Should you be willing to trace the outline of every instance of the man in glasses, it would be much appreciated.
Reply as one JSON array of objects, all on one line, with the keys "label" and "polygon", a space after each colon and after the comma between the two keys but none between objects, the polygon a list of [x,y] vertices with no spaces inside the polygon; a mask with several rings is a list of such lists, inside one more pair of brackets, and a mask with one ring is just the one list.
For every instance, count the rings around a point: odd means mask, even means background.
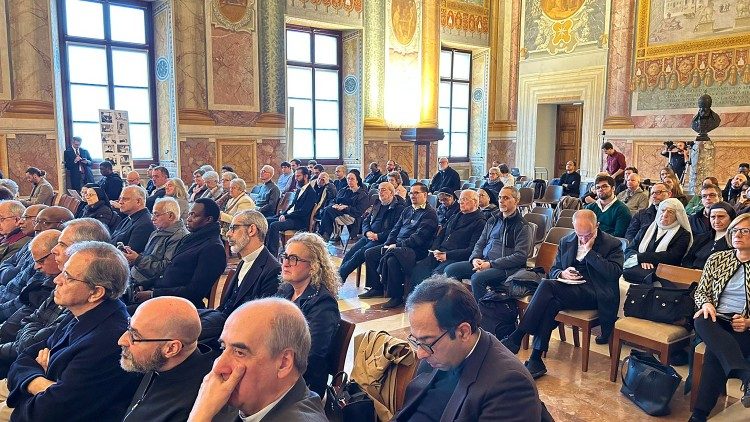
[{"label": "man in glasses", "polygon": [[274,215],[280,198],[280,188],[273,181],[273,177],[275,171],[273,167],[269,165],[264,165],[260,171],[260,178],[261,182],[259,191],[256,198],[256,208],[265,216],[270,217]]},{"label": "man in glasses", "polygon": [[173,197],[157,198],[152,215],[152,221],[156,229],[151,235],[142,254],[141,255],[126,245],[123,251],[128,262],[132,266],[130,280],[132,287],[139,290],[152,288],[155,282],[161,278],[166,268],[173,259],[177,246],[184,237],[188,235],[188,231],[180,217],[180,210],[179,205]]},{"label": "man in glasses", "polygon": [[550,270],[549,279],[542,280],[531,299],[517,329],[501,342],[513,353],[518,353],[521,341],[526,333],[534,336],[533,351],[525,365],[535,379],[548,372],[542,360],[542,355],[547,351],[551,333],[558,326],[555,318],[558,312],[565,309],[596,309],[601,323],[602,334],[596,338],[596,344],[606,344],[616,322],[619,303],[619,279],[623,272],[624,259],[621,242],[617,239],[599,229],[595,213],[589,210],[578,210],[573,217],[574,232],[562,239],[553,265]]},{"label": "man in glasses", "polygon": [[120,242],[124,245],[128,246],[133,250],[139,253],[143,252],[150,235],[155,230],[150,213],[146,206],[146,190],[138,186],[127,186],[123,188],[119,198],[119,211],[127,217],[122,219],[112,232],[112,242],[114,246]]},{"label": "man in glasses", "polygon": [[190,233],[182,239],[177,247],[171,260],[165,269],[162,277],[154,282],[152,289],[136,293],[134,301],[139,304],[153,297],[164,296],[176,296],[188,299],[199,309],[204,307],[203,299],[208,296],[213,285],[226,268],[226,253],[220,236],[219,219],[220,211],[218,206],[212,198],[198,198],[192,205],[188,214],[186,227]]},{"label": "man in glasses", "polygon": [[722,200],[721,190],[718,186],[712,185],[703,185],[700,193],[701,203],[703,207],[703,211],[692,214],[688,217],[693,237],[694,237],[712,230],[709,215],[709,208],[714,204]]},{"label": "man in glasses", "polygon": [[182,421],[187,420],[204,376],[210,371],[213,360],[201,353],[198,347],[198,338],[201,331],[201,326],[196,308],[188,301],[182,298],[165,296],[148,301],[138,308],[132,317],[129,326],[120,337],[118,343],[122,350],[119,364],[123,370],[144,375],[138,388],[133,396],[123,421]]},{"label": "man in glasses", "polygon": [[24,233],[19,225],[22,216],[26,208],[21,202],[13,200],[8,200],[4,201],[0,201],[0,263],[12,257],[18,251],[29,242],[30,238]]},{"label": "man in glasses", "polygon": [[671,197],[671,191],[662,183],[657,183],[652,186],[650,192],[650,199],[651,205],[648,207],[639,211],[633,216],[624,236],[631,243],[635,237],[643,227],[648,227],[655,220],[657,209],[661,201]]},{"label": "man in glasses", "polygon": [[396,224],[390,232],[382,248],[370,248],[365,252],[366,266],[366,284],[370,287],[369,291],[359,295],[360,298],[383,297],[385,285],[390,295],[389,301],[382,305],[384,310],[403,306],[404,282],[406,271],[410,273],[416,262],[425,258],[437,231],[438,224],[436,211],[427,203],[428,193],[427,186],[421,183],[415,183],[411,188],[409,194],[411,201],[411,206],[405,208]]},{"label": "man in glasses", "polygon": [[[33,266],[33,261],[30,252],[28,242],[14,255],[0,264],[0,285],[3,285],[18,274],[25,266]],[[23,233],[30,238],[34,237],[35,233],[34,226],[34,221],[41,210],[49,206],[42,204],[35,204],[26,208],[19,221],[18,225]]]},{"label": "man in glasses", "polygon": [[627,206],[614,195],[615,181],[611,176],[604,175],[596,176],[595,183],[595,187],[598,197],[596,201],[586,206],[585,209],[591,210],[596,214],[600,229],[613,236],[620,237],[624,237],[632,216]]},{"label": "man in glasses", "polygon": [[[15,312],[1,327],[2,339],[0,346],[0,378],[5,377],[9,366],[15,361],[19,354],[30,346],[47,340],[52,334],[65,316],[64,309],[55,303],[54,292],[51,292],[44,301],[26,317]],[[51,256],[46,257],[46,261],[42,261],[40,256],[35,257],[35,266],[37,260],[52,267],[40,271],[49,274],[59,274],[73,251],[70,246],[87,241],[110,242],[108,229],[99,221],[91,218],[83,218],[67,222],[58,237],[57,242],[51,250]],[[18,316],[23,318],[18,323]],[[56,270],[52,266],[57,266]]]},{"label": "man in glasses", "polygon": [[121,350],[117,344],[118,338],[128,325],[128,316],[125,306],[119,299],[125,288],[128,276],[128,263],[115,246],[102,242],[85,242],[73,246],[73,252],[55,281],[54,300],[56,304],[67,309],[68,313],[58,330],[44,343],[38,344],[25,350],[12,365],[7,378],[9,391],[7,405],[13,408],[13,420],[47,420],[59,418],[61,409],[66,409],[82,420],[121,420],[138,385],[139,378],[122,370],[119,364]]},{"label": "man in glasses", "polygon": [[415,377],[407,386],[403,408],[394,416],[394,421],[428,420],[540,421],[542,413],[542,406],[533,380],[528,371],[500,342],[495,336],[479,328],[481,317],[477,303],[469,291],[458,282],[440,275],[436,275],[426,280],[415,288],[407,300],[406,307],[411,332],[409,340],[420,361]]}]

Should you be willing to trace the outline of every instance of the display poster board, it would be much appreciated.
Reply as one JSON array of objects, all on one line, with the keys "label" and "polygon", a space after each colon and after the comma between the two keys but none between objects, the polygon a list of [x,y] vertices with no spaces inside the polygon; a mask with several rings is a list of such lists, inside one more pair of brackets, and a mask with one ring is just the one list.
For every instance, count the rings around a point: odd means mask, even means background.
[{"label": "display poster board", "polygon": [[128,173],[133,170],[130,138],[129,135],[129,121],[127,111],[109,110],[99,109],[100,121],[100,130],[102,145],[103,159],[111,162],[113,166],[113,171],[119,174],[124,180]]}]

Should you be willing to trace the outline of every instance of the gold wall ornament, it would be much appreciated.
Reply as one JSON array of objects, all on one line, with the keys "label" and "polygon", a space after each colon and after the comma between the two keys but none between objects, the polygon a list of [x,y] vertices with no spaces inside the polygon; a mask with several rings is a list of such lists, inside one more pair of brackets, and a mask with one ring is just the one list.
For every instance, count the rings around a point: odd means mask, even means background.
[{"label": "gold wall ornament", "polygon": [[392,0],[391,14],[392,30],[395,37],[402,45],[409,45],[411,42],[416,32],[418,21],[417,6],[414,0]]},{"label": "gold wall ornament", "polygon": [[237,32],[242,31],[252,33],[256,31],[255,12],[255,0],[212,0],[211,5],[212,7],[213,25],[232,31]]},{"label": "gold wall ornament", "polygon": [[540,7],[543,13],[552,20],[564,20],[570,18],[579,11],[585,2],[585,0],[541,0]]}]

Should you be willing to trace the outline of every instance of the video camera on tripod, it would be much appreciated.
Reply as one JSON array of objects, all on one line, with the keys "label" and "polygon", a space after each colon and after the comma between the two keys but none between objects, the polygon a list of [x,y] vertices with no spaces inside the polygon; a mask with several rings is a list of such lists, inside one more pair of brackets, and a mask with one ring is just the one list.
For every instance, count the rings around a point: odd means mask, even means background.
[{"label": "video camera on tripod", "polygon": [[[675,147],[675,142],[670,140],[671,141],[666,141],[662,143],[667,147],[667,149],[671,149]],[[695,142],[696,141],[686,141],[684,143],[688,149],[690,149],[694,146]]]}]

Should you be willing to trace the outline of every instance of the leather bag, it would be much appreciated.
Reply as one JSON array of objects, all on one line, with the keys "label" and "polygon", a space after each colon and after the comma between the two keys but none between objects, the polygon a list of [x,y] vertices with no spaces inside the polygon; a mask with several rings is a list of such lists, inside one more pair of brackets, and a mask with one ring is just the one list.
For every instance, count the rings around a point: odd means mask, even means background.
[{"label": "leather bag", "polygon": [[642,284],[634,284],[629,287],[624,305],[624,315],[657,322],[682,326],[689,330],[692,329],[693,315],[695,311],[695,303],[692,296],[698,283],[692,283],[689,289],[674,289]]},{"label": "leather bag", "polygon": [[667,415],[671,412],[669,405],[672,397],[683,378],[671,366],[662,364],[650,353],[632,350],[630,355],[623,360],[621,370],[622,386],[620,391],[646,413],[652,416],[662,416]]},{"label": "leather bag", "polygon": [[354,381],[350,381],[347,374],[343,371],[336,374],[332,379],[331,384],[327,386],[326,391],[325,413],[329,421],[334,422],[373,422],[377,421],[373,399]]}]

